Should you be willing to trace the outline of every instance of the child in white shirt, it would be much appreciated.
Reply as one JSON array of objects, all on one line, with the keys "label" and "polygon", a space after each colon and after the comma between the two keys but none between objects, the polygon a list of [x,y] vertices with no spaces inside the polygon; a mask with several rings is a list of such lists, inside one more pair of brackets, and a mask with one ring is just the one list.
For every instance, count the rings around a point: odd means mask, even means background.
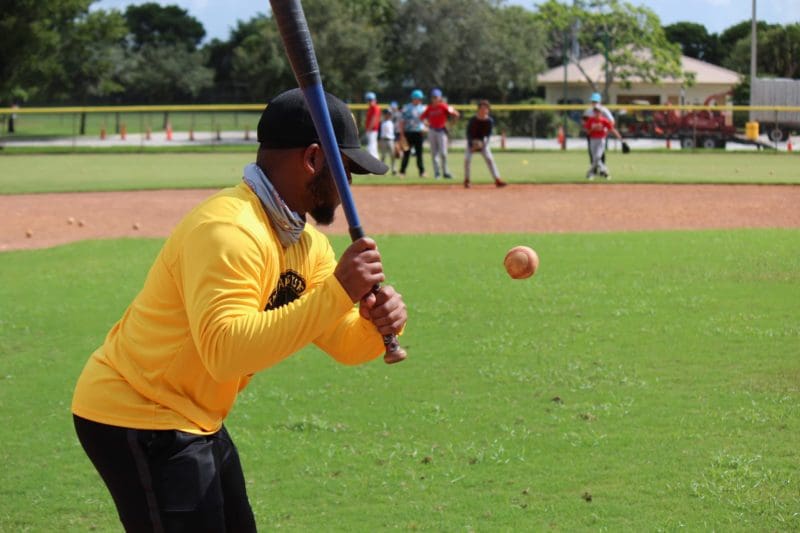
[{"label": "child in white shirt", "polygon": [[390,167],[392,175],[396,175],[394,141],[395,143],[395,125],[393,120],[392,113],[389,109],[382,110],[382,116],[379,131],[379,137],[378,141],[379,155],[382,163],[388,155],[390,162]]}]

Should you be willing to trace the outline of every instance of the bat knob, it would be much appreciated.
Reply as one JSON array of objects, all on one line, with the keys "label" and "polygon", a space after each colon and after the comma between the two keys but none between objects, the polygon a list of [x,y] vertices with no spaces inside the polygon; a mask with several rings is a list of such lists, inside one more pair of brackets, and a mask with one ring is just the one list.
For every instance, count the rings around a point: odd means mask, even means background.
[{"label": "bat knob", "polygon": [[387,364],[394,364],[402,361],[407,358],[406,352],[400,346],[395,335],[386,335],[384,338],[384,343],[386,350],[384,357],[384,362]]}]

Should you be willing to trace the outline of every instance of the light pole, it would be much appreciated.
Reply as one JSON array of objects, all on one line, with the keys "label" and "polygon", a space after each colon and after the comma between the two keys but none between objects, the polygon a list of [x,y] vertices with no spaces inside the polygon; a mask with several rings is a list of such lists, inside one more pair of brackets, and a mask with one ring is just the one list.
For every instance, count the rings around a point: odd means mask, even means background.
[{"label": "light pole", "polygon": [[756,5],[756,0],[752,0],[752,9],[751,32],[751,50],[750,73],[751,80],[754,80],[757,76],[757,28]]},{"label": "light pole", "polygon": [[[563,53],[564,74],[563,89],[563,98],[562,100],[564,104],[568,104],[567,97],[568,75],[568,67],[569,59],[567,49],[567,40],[568,36],[565,30],[564,34]],[[566,111],[562,111],[562,134],[561,149],[566,150],[567,116]]]},{"label": "light pole", "polygon": [[[751,38],[751,50],[750,73],[750,97],[749,99],[751,107],[753,104],[753,97],[754,87],[757,77],[757,28],[756,5],[756,0],[752,0]],[[752,123],[754,119],[752,110],[749,111],[749,119]]]}]

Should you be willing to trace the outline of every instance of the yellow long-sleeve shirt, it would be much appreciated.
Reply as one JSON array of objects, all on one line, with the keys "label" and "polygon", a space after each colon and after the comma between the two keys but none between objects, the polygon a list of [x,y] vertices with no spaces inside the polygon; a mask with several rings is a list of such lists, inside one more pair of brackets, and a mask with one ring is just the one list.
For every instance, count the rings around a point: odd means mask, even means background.
[{"label": "yellow long-sleeve shirt", "polygon": [[283,249],[256,195],[244,184],[221,191],[198,206],[179,223],[150,269],[143,288],[88,361],[78,381],[71,408],[76,415],[105,424],[140,429],[176,429],[199,434],[216,432],[232,407],[237,395],[254,373],[275,364],[312,342],[342,363],[357,364],[374,359],[383,352],[382,338],[372,323],[362,318],[333,273],[337,262],[327,237],[307,224],[298,243]]}]

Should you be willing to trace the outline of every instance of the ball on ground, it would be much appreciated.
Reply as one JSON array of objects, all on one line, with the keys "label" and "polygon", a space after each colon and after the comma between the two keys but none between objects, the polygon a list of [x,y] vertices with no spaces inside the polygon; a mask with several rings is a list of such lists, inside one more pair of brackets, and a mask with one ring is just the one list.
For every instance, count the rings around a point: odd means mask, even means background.
[{"label": "ball on ground", "polygon": [[33,234],[33,231],[31,229],[27,229],[25,233],[25,234],[27,238],[31,238]]},{"label": "ball on ground", "polygon": [[140,224],[138,222],[134,222],[132,225],[132,229],[135,230],[139,230],[140,228]]},{"label": "ball on ground", "polygon": [[533,275],[537,270],[539,263],[539,259],[538,255],[532,248],[525,246],[515,246],[508,251],[504,259],[504,265],[509,276],[514,279],[524,279]]}]

